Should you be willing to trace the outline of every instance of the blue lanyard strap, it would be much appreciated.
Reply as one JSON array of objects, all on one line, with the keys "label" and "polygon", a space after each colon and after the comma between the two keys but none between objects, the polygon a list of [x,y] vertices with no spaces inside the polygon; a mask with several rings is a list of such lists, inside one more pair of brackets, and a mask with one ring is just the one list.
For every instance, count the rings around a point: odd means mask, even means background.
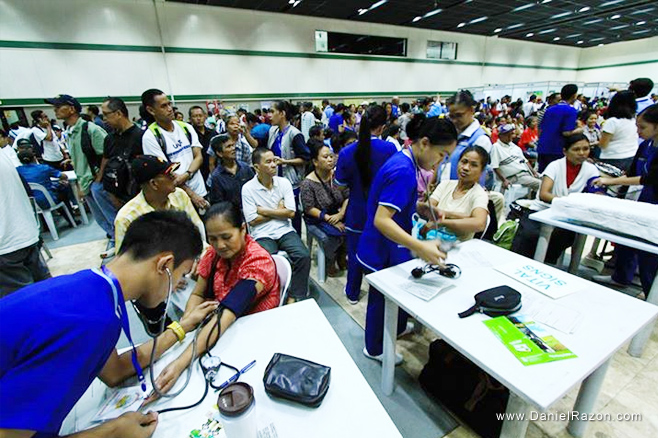
[{"label": "blue lanyard strap", "polygon": [[103,276],[112,288],[114,296],[116,313],[120,320],[124,332],[132,348],[131,356],[133,365],[136,371],[142,391],[146,394],[147,390],[146,381],[142,368],[138,361],[136,348],[131,337],[129,323],[126,306],[119,281],[113,273],[103,265],[101,268]]}]

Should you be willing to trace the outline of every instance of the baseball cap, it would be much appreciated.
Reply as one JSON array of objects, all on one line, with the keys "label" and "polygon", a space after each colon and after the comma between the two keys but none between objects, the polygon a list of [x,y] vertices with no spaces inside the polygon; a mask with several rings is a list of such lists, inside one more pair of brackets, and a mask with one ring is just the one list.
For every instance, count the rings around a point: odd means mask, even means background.
[{"label": "baseball cap", "polygon": [[26,138],[22,138],[18,140],[15,145],[16,148],[27,147],[33,147],[33,145],[29,139]]},{"label": "baseball cap", "polygon": [[181,164],[177,162],[169,162],[159,157],[151,155],[142,155],[136,157],[131,164],[132,171],[136,181],[140,185],[151,180],[157,176],[162,174],[167,175],[172,174]]},{"label": "baseball cap", "polygon": [[44,102],[55,106],[68,105],[73,106],[78,113],[82,112],[82,107],[78,100],[71,96],[66,94],[60,94],[54,98],[48,99],[44,99]]},{"label": "baseball cap", "polygon": [[515,128],[513,124],[506,124],[499,128],[499,135],[501,134],[505,134],[511,132],[515,130]]}]

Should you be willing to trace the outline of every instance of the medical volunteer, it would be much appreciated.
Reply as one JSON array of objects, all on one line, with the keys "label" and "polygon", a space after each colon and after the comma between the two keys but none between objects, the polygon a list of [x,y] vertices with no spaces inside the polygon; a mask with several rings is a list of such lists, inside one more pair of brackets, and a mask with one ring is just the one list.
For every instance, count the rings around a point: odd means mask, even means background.
[{"label": "medical volunteer", "polygon": [[347,282],[345,290],[348,301],[352,304],[356,304],[359,299],[363,273],[362,268],[356,258],[358,244],[366,222],[366,209],[368,192],[373,178],[388,159],[398,151],[395,145],[380,138],[386,123],[386,113],[383,107],[375,105],[369,107],[362,116],[358,141],[347,146],[340,151],[334,177],[335,184],[342,188],[349,188],[349,200],[345,217],[346,239],[348,258],[348,265]]},{"label": "medical volunteer", "polygon": [[[407,126],[407,133],[412,141],[411,147],[397,153],[385,163],[374,178],[368,197],[367,210],[367,222],[359,243],[357,255],[359,261],[368,273],[394,266],[412,259],[412,251],[418,257],[432,264],[440,264],[447,254],[440,252],[437,241],[420,241],[411,236],[412,226],[412,215],[417,212],[425,218],[439,217],[439,211],[430,212],[427,204],[417,204],[417,188],[420,169],[429,170],[455,150],[457,139],[457,131],[452,121],[435,117],[427,118],[422,114],[416,114]],[[371,286],[369,292],[366,319],[364,355],[373,359],[382,361],[384,309],[384,296]],[[406,327],[407,313],[400,311],[398,323],[398,334]],[[401,363],[402,357],[396,356],[396,364]]]}]

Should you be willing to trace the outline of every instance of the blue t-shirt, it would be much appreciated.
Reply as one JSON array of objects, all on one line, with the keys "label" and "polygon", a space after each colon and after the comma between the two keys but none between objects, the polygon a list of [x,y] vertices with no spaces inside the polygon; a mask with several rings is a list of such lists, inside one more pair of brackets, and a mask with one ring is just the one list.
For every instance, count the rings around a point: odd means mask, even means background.
[{"label": "blue t-shirt", "polygon": [[[366,212],[367,208],[367,200],[356,161],[356,153],[358,146],[358,141],[345,147],[340,151],[337,163],[334,179],[336,184],[350,189],[349,203],[346,211],[345,222],[346,228],[350,231],[362,233],[366,222],[367,216]],[[380,169],[389,158],[397,152],[397,148],[391,143],[374,137],[371,138],[370,163],[370,172],[374,179]]]},{"label": "blue t-shirt", "polygon": [[360,263],[369,270],[375,271],[399,264],[412,259],[411,252],[406,248],[386,238],[374,225],[374,216],[379,205],[390,207],[396,210],[393,219],[403,230],[411,234],[412,228],[412,215],[416,212],[417,192],[417,169],[415,163],[404,151],[400,151],[388,160],[377,174],[373,182],[368,199],[367,222],[358,246],[357,257]]},{"label": "blue t-shirt", "polygon": [[561,102],[556,105],[549,107],[544,114],[540,127],[540,134],[538,148],[538,153],[543,154],[562,155],[565,144],[565,139],[562,133],[576,129],[577,117],[577,110],[565,102]]},{"label": "blue t-shirt", "polygon": [[329,128],[336,133],[338,132],[338,127],[343,124],[344,120],[342,114],[334,113],[330,118],[328,124]]},{"label": "blue t-shirt", "polygon": [[257,125],[251,130],[251,134],[254,139],[265,139],[268,137],[270,128],[271,128],[271,125],[265,123],[261,123]]},{"label": "blue t-shirt", "polygon": [[[61,172],[51,166],[43,164],[29,163],[31,164],[24,164],[18,167],[17,170],[22,177],[29,183],[36,183],[45,187],[49,192],[55,203],[58,203],[57,198],[57,190],[55,185],[51,180],[51,178],[60,178]],[[42,192],[35,190],[33,190],[34,197],[38,205],[42,208],[49,208],[48,202]]]},{"label": "blue t-shirt", "polygon": [[0,342],[0,428],[32,430],[45,434],[57,434],[66,416],[99,373],[114,349],[119,338],[121,326],[115,310],[115,299],[110,284],[102,277],[90,269],[70,275],[60,276],[30,285],[0,300],[0,319],[3,328]]}]

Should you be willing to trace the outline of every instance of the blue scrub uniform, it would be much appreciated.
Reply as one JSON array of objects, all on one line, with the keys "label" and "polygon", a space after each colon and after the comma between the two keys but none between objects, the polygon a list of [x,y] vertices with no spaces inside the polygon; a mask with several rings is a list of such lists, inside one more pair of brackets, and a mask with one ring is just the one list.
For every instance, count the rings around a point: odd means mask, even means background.
[{"label": "blue scrub uniform", "polygon": [[[363,187],[355,159],[358,141],[345,147],[340,151],[334,178],[336,184],[343,187],[348,187],[350,191],[350,196],[345,218],[346,232],[346,240],[348,256],[348,267],[347,282],[345,291],[348,299],[355,301],[359,298],[363,274],[361,266],[356,259],[356,255],[360,237],[366,223],[367,215],[366,210],[367,199],[366,192]],[[387,160],[397,152],[397,148],[391,143],[372,136],[371,140],[370,161],[370,172],[374,177]]]},{"label": "blue scrub uniform", "polygon": [[56,436],[65,417],[99,373],[114,349],[119,338],[121,326],[116,313],[116,299],[109,283],[98,272],[87,270],[70,275],[61,276],[33,284],[15,292],[0,300],[0,320],[5,328],[0,341],[0,428],[21,429],[37,431],[36,436]]},{"label": "blue scrub uniform", "polygon": [[[403,263],[413,258],[409,249],[394,242],[385,237],[374,225],[374,219],[377,208],[381,205],[397,210],[392,219],[404,230],[411,235],[412,228],[412,215],[416,212],[417,194],[417,167],[412,157],[401,151],[389,159],[380,170],[373,181],[368,199],[367,214],[367,222],[358,247],[357,258],[367,271],[372,272]],[[366,347],[369,354],[376,355],[382,354],[384,311],[384,297],[375,289],[371,287],[369,291],[366,320],[365,339]],[[398,334],[404,330],[408,316],[404,311],[400,311],[398,317]]]}]

